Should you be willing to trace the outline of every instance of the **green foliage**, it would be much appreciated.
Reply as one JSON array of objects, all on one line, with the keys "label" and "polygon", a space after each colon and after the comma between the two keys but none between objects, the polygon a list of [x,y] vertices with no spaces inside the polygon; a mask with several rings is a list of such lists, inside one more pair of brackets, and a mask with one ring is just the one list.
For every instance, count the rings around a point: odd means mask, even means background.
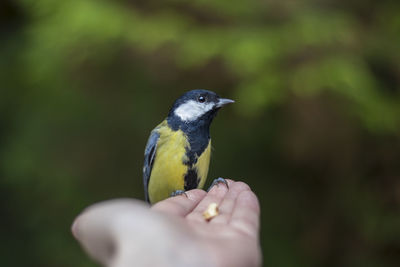
[{"label": "green foliage", "polygon": [[93,202],[116,197],[142,197],[141,170],[143,150],[149,131],[162,120],[173,100],[185,90],[206,87],[238,102],[220,113],[212,128],[214,151],[209,177],[221,176],[242,179],[251,185],[259,196],[263,211],[262,242],[266,266],[396,266],[399,260],[400,242],[399,214],[400,200],[400,72],[400,5],[395,1],[319,1],[315,0],[225,1],[199,0],[195,1],[85,0],[56,1],[46,0],[19,0],[0,3],[0,93],[0,186],[3,238],[0,255],[6,266],[94,266],[81,251],[69,232],[70,224],[79,211]]}]

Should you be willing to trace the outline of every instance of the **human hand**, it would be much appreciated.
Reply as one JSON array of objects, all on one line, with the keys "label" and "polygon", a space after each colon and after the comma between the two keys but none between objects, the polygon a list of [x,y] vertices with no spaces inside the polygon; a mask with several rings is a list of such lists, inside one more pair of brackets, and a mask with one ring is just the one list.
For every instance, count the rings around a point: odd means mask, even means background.
[{"label": "human hand", "polygon": [[[245,183],[228,180],[229,190],[222,184],[213,187],[208,193],[197,189],[186,192],[187,197],[183,195],[169,198],[156,204],[150,208],[141,201],[124,199],[102,202],[89,207],[76,219],[72,227],[73,233],[86,251],[96,260],[106,266],[118,267],[133,266],[244,266],[261,266],[261,255],[259,243],[259,206],[257,198]],[[203,213],[211,202],[219,203],[219,215],[208,222],[204,220]]]}]

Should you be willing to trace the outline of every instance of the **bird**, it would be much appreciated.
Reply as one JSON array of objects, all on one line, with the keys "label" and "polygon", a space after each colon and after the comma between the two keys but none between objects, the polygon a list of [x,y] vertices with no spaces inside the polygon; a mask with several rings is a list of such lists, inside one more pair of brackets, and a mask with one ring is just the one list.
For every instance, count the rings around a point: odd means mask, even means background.
[{"label": "bird", "polygon": [[[188,91],[175,100],[166,118],[155,128],[151,132],[146,145],[144,155],[143,178],[145,196],[145,200],[152,204],[175,195],[185,194],[185,191],[197,188],[203,188],[208,174],[211,152],[211,147],[210,126],[217,113],[222,107],[236,101],[226,98],[222,98],[214,92],[202,89],[197,89]],[[214,181],[212,185],[219,182],[227,183],[223,178],[219,178]]]}]

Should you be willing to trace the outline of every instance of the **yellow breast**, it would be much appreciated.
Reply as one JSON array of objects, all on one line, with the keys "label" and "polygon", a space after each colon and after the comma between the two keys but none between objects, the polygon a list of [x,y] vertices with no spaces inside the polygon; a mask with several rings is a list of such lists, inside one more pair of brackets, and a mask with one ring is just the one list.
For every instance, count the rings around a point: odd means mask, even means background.
[{"label": "yellow breast", "polygon": [[201,154],[196,163],[194,166],[197,172],[198,176],[200,180],[199,183],[198,188],[203,188],[206,180],[207,178],[209,167],[211,152],[211,140],[210,140],[207,147],[203,153]]},{"label": "yellow breast", "polygon": [[154,164],[152,169],[148,187],[149,193],[149,198],[151,203],[154,203],[169,197],[171,193],[177,190],[184,190],[184,175],[187,171],[187,166],[183,164],[183,163],[186,158],[186,148],[189,144],[186,137],[182,131],[173,131],[168,127],[163,127],[162,124],[158,131],[160,135],[160,137],[158,141]]},{"label": "yellow breast", "polygon": [[211,150],[211,141],[208,145],[204,152],[198,158],[196,163],[193,167],[183,164],[188,161],[186,154],[186,148],[190,148],[190,145],[185,134],[181,130],[175,131],[172,130],[163,123],[157,129],[160,135],[157,145],[155,160],[151,173],[148,186],[148,190],[150,202],[154,203],[167,198],[170,197],[171,193],[177,190],[184,190],[184,178],[189,168],[191,167],[195,169],[200,180],[199,179],[198,189],[203,187],[207,177],[209,166]]}]

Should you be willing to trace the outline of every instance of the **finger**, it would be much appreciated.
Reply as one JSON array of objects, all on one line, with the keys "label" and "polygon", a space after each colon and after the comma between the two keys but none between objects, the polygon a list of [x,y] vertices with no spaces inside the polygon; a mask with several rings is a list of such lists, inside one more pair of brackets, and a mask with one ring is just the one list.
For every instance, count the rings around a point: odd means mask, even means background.
[{"label": "finger", "polygon": [[138,224],[138,220],[148,220],[143,224],[147,225],[151,222],[158,219],[153,218],[148,206],[145,202],[131,199],[115,199],[94,204],[85,209],[75,220],[71,228],[73,235],[79,242],[87,253],[95,260],[107,266],[119,248],[119,244],[125,235],[133,231],[129,231],[125,227],[121,227],[121,221],[133,229],[136,229],[134,224]]},{"label": "finger", "polygon": [[237,198],[241,192],[246,191],[250,191],[250,187],[246,184],[242,182],[234,182],[229,186],[229,190],[223,200],[219,207],[219,215],[212,219],[210,223],[215,224],[228,224],[228,223],[231,218],[235,205]]},{"label": "finger", "polygon": [[231,226],[244,233],[256,238],[258,237],[259,227],[260,213],[260,209],[258,200],[256,196],[252,191],[247,190],[241,192],[238,196],[235,204],[231,219],[229,223]]},{"label": "finger", "polygon": [[[222,185],[217,185],[213,186],[207,194],[194,209],[193,211],[186,216],[187,219],[192,221],[205,222],[203,215],[204,212],[208,207],[211,203],[216,203],[219,205],[222,201],[228,191],[228,188],[224,185],[220,184]],[[226,182],[227,180],[229,187],[233,182],[233,181],[227,179]]]},{"label": "finger", "polygon": [[169,198],[159,202],[152,206],[152,209],[163,212],[169,214],[184,217],[192,211],[204,197],[206,194],[205,190],[195,189],[194,190],[186,191],[185,194]]}]

